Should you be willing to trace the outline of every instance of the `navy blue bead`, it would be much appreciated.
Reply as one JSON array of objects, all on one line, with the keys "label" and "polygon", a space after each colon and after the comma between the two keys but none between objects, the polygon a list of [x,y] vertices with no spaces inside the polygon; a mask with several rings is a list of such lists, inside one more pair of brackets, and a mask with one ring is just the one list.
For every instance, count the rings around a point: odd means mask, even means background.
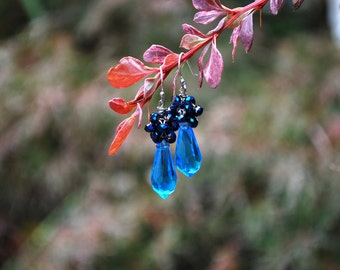
[{"label": "navy blue bead", "polygon": [[186,103],[184,107],[185,109],[187,114],[192,114],[193,112],[193,104],[189,103],[187,105]]},{"label": "navy blue bead", "polygon": [[187,96],[185,100],[187,102],[189,102],[195,104],[196,102],[194,97],[192,96]]},{"label": "navy blue bead", "polygon": [[169,143],[174,143],[176,140],[176,135],[174,131],[170,131],[167,135],[166,141]]},{"label": "navy blue bead", "polygon": [[147,132],[151,132],[155,131],[154,125],[152,123],[148,123],[147,126],[146,124],[144,130]]},{"label": "navy blue bead", "polygon": [[152,123],[156,123],[158,121],[158,117],[159,117],[158,113],[155,112],[151,114],[150,118],[150,122]]},{"label": "navy blue bead", "polygon": [[185,115],[177,115],[176,120],[178,122],[182,122],[186,120],[184,116]]},{"label": "navy blue bead", "polygon": [[198,124],[198,120],[194,117],[195,118],[190,118],[189,121],[190,125],[192,128],[196,128]]},{"label": "navy blue bead", "polygon": [[179,124],[177,122],[173,121],[171,123],[171,128],[173,131],[177,131],[179,128]]},{"label": "navy blue bead", "polygon": [[157,132],[154,132],[150,133],[150,136],[152,140],[154,143],[158,143],[162,141],[162,139],[159,133]]},{"label": "navy blue bead", "polygon": [[195,109],[195,116],[199,116],[202,115],[203,111],[203,107],[199,106],[196,106]]},{"label": "navy blue bead", "polygon": [[167,110],[167,118],[171,120],[171,117],[172,119],[174,115],[173,114],[172,110]]},{"label": "navy blue bead", "polygon": [[161,124],[158,126],[158,131],[161,133],[170,131],[169,130],[169,125],[165,124]]}]

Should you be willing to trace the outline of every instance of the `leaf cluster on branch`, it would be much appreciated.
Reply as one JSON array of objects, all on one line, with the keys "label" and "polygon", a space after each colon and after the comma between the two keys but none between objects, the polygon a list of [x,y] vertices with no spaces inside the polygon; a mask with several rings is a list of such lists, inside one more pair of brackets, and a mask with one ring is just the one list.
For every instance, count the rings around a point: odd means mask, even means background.
[{"label": "leaf cluster on branch", "polygon": [[[182,26],[184,33],[179,46],[187,51],[178,54],[163,46],[159,45],[153,45],[144,52],[143,59],[146,62],[155,66],[148,66],[138,59],[128,56],[121,59],[117,65],[111,68],[108,72],[108,79],[112,86],[116,88],[126,88],[144,79],[144,82],[137,92],[133,100],[127,101],[120,97],[114,98],[109,101],[110,108],[117,113],[122,114],[127,114],[133,112],[131,116],[122,121],[117,127],[114,139],[109,149],[109,154],[112,155],[117,152],[131,131],[138,118],[138,127],[141,125],[142,109],[145,104],[149,103],[161,83],[174,69],[178,68],[178,61],[182,64],[189,60],[191,57],[200,51],[197,64],[199,73],[199,87],[201,87],[204,79],[209,84],[211,88],[217,88],[221,81],[224,66],[223,62],[223,58],[217,47],[216,42],[220,35],[227,29],[233,29],[229,42],[233,45],[232,58],[234,60],[239,40],[247,53],[252,47],[254,33],[253,28],[253,14],[258,11],[261,13],[264,6],[269,2],[272,14],[276,15],[284,4],[284,0],[256,0],[245,6],[234,8],[229,8],[222,4],[220,0],[192,0],[193,5],[198,11],[194,16],[194,22],[205,25],[213,22],[219,19],[217,26],[205,34],[193,26],[188,24],[183,24]],[[295,9],[299,8],[304,0],[291,0]],[[177,78],[179,74],[179,70],[177,70],[174,76],[172,85],[174,91]]]}]

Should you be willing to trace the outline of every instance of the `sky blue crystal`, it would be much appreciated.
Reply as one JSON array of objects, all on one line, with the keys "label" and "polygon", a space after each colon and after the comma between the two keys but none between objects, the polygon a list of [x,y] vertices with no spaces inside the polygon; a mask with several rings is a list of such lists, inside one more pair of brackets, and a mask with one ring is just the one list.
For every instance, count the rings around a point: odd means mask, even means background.
[{"label": "sky blue crystal", "polygon": [[189,123],[185,122],[180,124],[176,146],[175,158],[177,169],[182,172],[185,176],[191,177],[200,169],[202,161],[202,156],[195,136],[192,128]]},{"label": "sky blue crystal", "polygon": [[163,140],[161,143],[156,143],[156,151],[152,168],[151,177],[151,182],[153,190],[162,198],[165,199],[175,190],[177,181],[177,176],[175,168],[169,146],[169,143]]}]

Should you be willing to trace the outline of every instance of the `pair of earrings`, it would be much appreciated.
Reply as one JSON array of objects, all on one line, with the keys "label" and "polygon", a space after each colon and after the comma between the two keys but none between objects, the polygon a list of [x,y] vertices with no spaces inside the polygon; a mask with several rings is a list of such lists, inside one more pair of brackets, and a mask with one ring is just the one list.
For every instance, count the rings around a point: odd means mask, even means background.
[{"label": "pair of earrings", "polygon": [[[181,75],[181,83],[180,94],[176,95],[171,105],[167,108],[164,107],[164,91],[162,87],[160,104],[156,112],[151,113],[150,117],[150,121],[145,127],[145,131],[149,132],[151,138],[156,145],[156,151],[151,173],[151,182],[153,190],[162,198],[165,199],[176,189],[177,177],[175,165],[179,171],[188,177],[191,177],[200,169],[202,161],[202,156],[195,136],[193,130],[198,124],[197,117],[203,113],[203,108],[196,104],[195,97],[186,95],[186,83]],[[170,144],[176,142],[175,157],[173,161],[170,149]],[[178,129],[178,138],[175,134]]]}]

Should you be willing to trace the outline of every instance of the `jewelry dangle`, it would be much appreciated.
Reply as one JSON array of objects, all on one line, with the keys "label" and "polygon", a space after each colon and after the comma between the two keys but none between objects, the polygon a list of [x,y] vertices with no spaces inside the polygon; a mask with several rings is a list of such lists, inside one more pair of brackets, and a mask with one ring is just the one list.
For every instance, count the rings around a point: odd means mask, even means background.
[{"label": "jewelry dangle", "polygon": [[175,131],[179,129],[179,125],[175,120],[170,110],[164,108],[164,91],[162,87],[160,104],[158,107],[158,111],[150,114],[150,122],[145,127],[145,131],[149,132],[151,138],[156,145],[156,150],[153,164],[151,172],[151,182],[153,190],[162,198],[165,199],[175,190],[177,181],[177,176],[169,146],[176,141],[176,136]]},{"label": "jewelry dangle", "polygon": [[181,75],[181,83],[180,94],[176,96],[173,103],[171,104],[170,109],[176,120],[179,124],[178,138],[176,143],[175,160],[177,169],[185,175],[190,178],[200,169],[202,161],[202,157],[198,143],[195,136],[192,128],[197,127],[198,123],[197,117],[203,113],[203,109],[200,105],[196,105],[195,97],[186,95],[186,86],[185,81]]}]

